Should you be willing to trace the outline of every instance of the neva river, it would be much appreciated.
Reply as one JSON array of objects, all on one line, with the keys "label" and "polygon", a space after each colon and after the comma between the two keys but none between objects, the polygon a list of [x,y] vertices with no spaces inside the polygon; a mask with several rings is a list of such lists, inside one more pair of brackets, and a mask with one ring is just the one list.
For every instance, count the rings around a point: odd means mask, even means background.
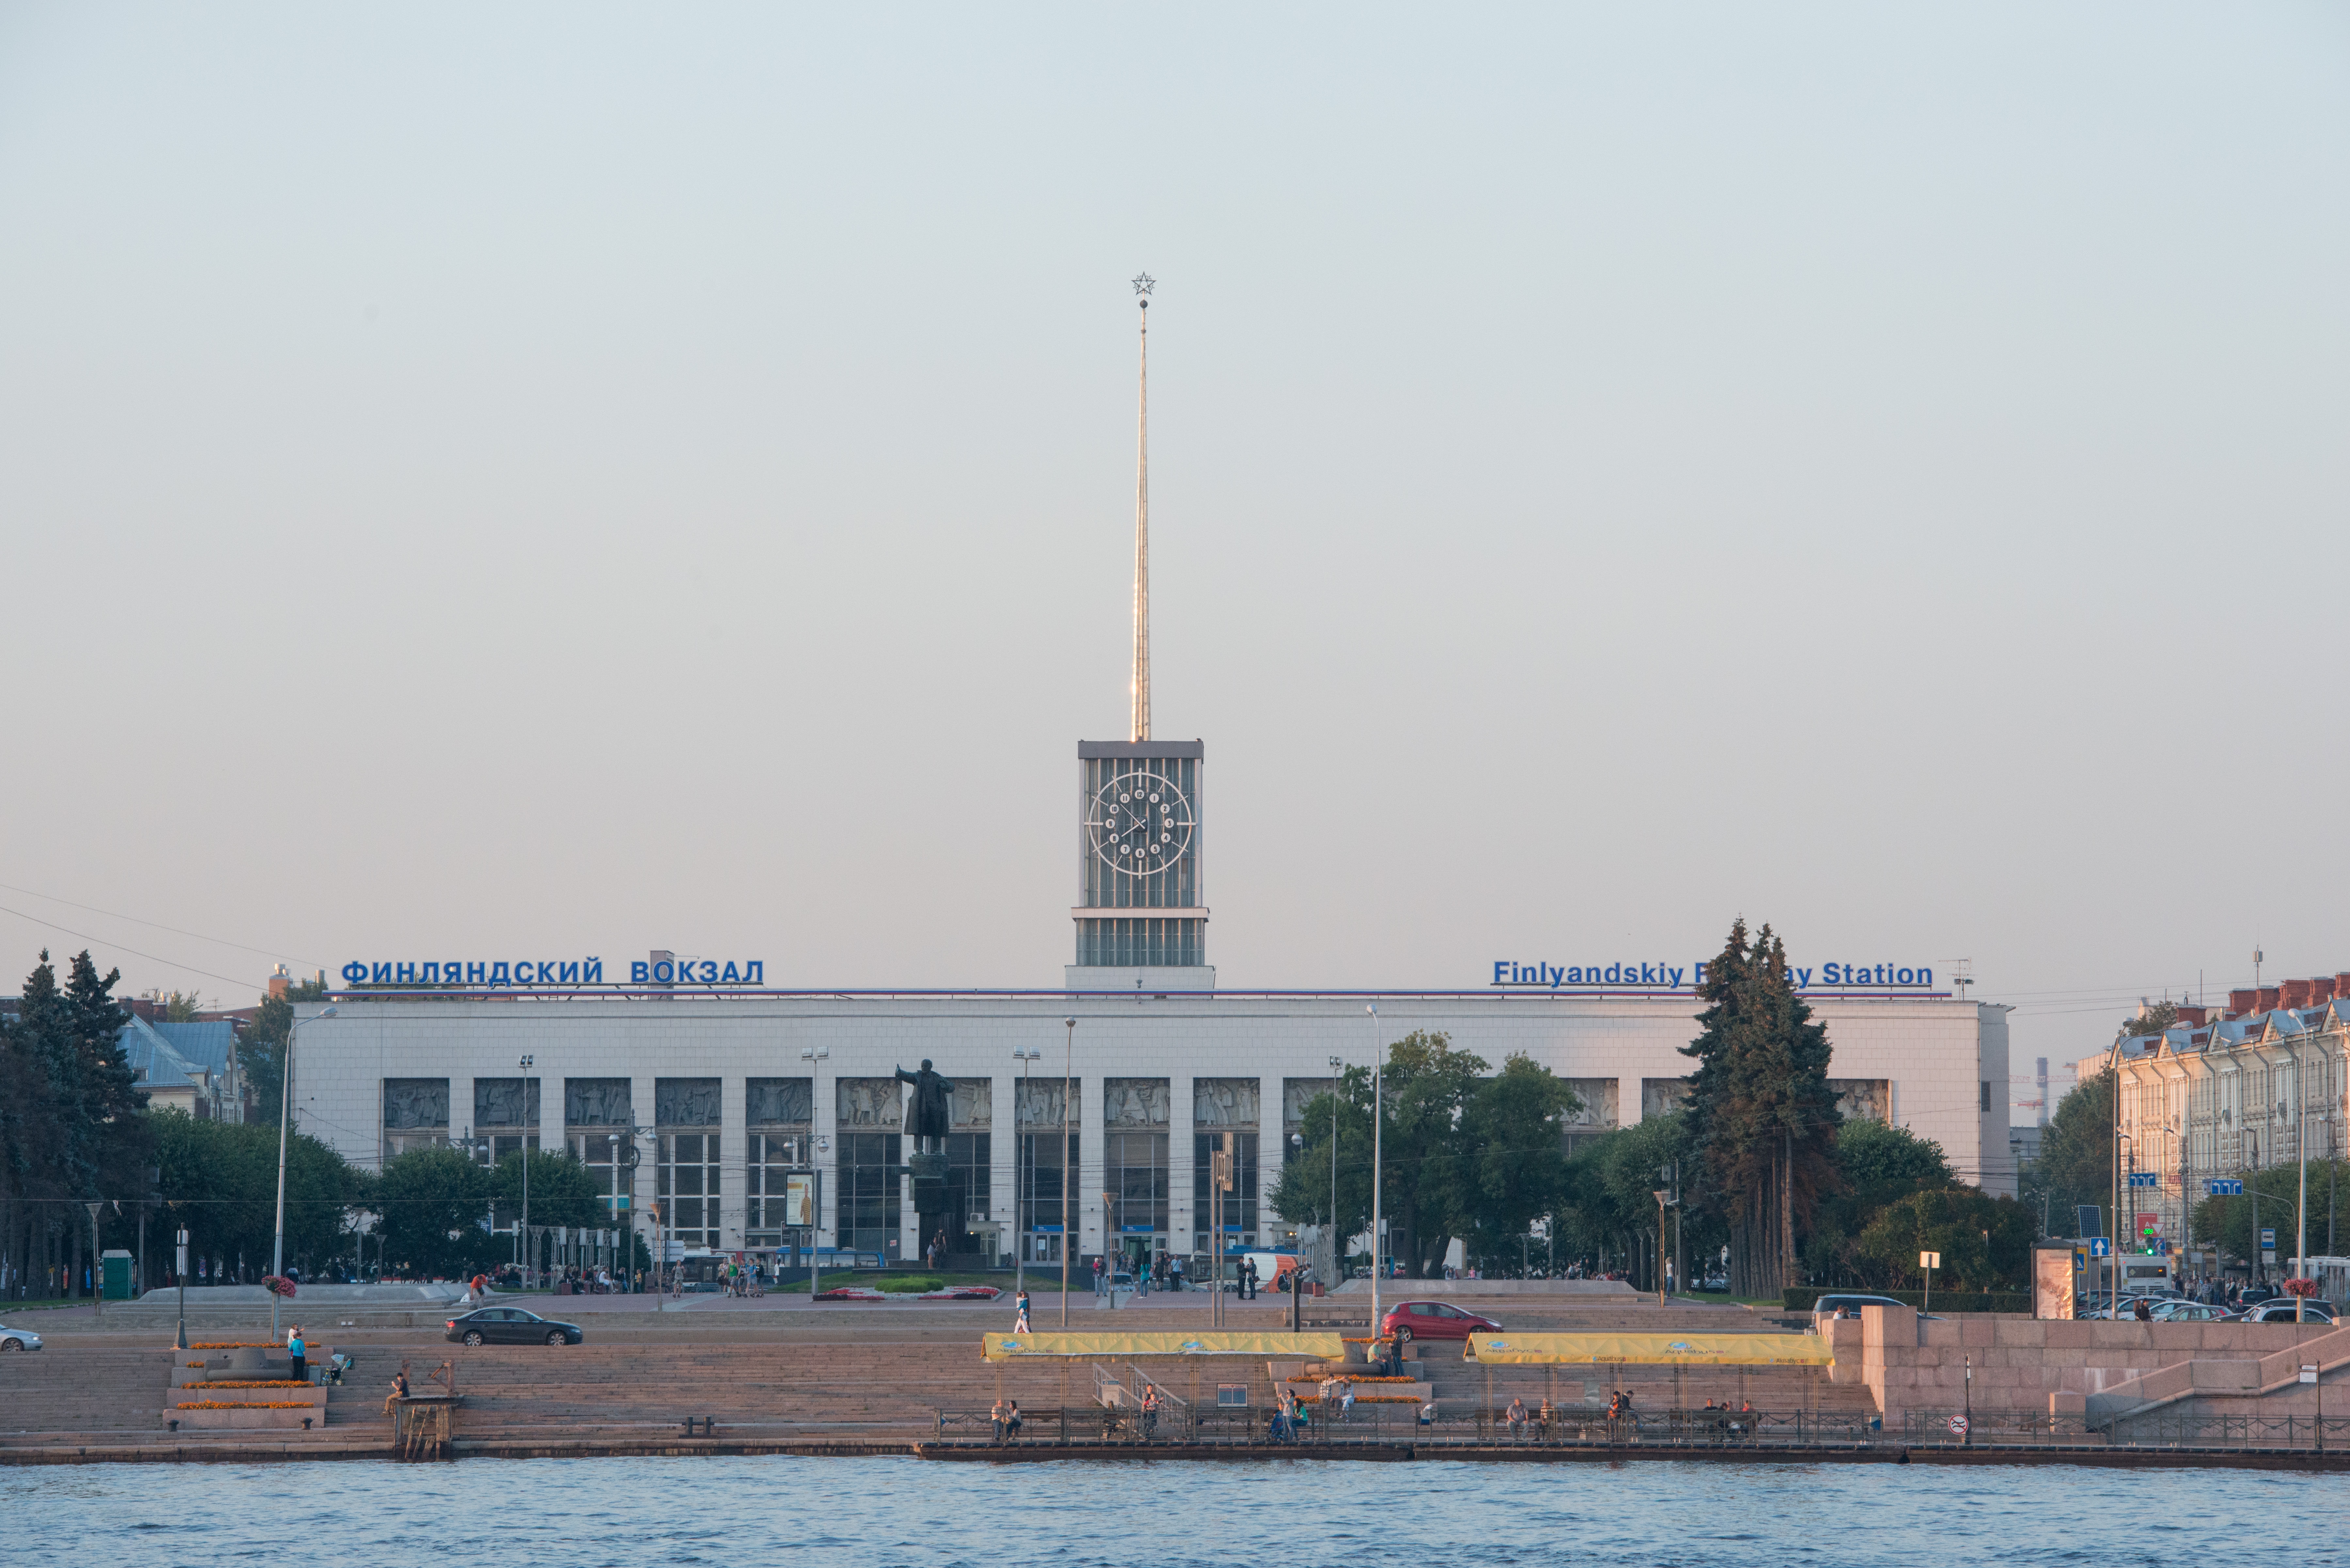
[{"label": "neva river", "polygon": [[1060,1568],[1170,1568],[1190,1563],[1404,1564],[1430,1568],[1588,1560],[1611,1564],[1774,1565],[1791,1563],[1939,1568],[1950,1564],[2350,1563],[2350,1478],[2251,1471],[1846,1465],[1353,1463],[1323,1461],[983,1464],[782,1458],[292,1464],[103,1466],[0,1469],[0,1533],[12,1561],[172,1565],[321,1563],[567,1568],[654,1564],[1056,1565]]}]

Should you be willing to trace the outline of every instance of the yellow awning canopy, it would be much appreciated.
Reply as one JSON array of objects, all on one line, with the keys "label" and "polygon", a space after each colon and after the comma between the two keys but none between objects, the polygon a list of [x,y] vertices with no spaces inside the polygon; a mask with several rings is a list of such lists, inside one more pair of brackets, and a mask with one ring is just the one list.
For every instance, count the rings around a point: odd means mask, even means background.
[{"label": "yellow awning canopy", "polygon": [[1112,1357],[1243,1355],[1338,1360],[1344,1355],[1344,1338],[1336,1333],[1154,1332],[1063,1332],[1031,1334],[989,1334],[983,1337],[983,1355],[990,1362],[1024,1358],[1101,1356]]},{"label": "yellow awning canopy", "polygon": [[1520,1334],[1505,1333],[1472,1334],[1470,1352],[1475,1360],[1491,1363],[1730,1365],[1829,1365],[1834,1360],[1830,1342],[1824,1336],[1792,1334]]}]

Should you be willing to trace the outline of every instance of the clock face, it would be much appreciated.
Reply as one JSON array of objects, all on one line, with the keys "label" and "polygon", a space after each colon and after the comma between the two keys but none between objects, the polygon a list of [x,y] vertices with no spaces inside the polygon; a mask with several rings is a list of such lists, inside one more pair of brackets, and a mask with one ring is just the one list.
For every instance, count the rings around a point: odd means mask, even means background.
[{"label": "clock face", "polygon": [[1194,825],[1189,800],[1170,781],[1150,774],[1130,773],[1117,776],[1095,793],[1088,814],[1087,829],[1095,851],[1107,865],[1125,873],[1139,876],[1163,870],[1180,857],[1188,846]]}]

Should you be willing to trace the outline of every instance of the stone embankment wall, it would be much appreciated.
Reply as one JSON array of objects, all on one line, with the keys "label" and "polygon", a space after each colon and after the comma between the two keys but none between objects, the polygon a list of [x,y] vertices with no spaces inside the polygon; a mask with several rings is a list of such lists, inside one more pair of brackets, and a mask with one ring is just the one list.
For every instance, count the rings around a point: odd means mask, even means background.
[{"label": "stone embankment wall", "polygon": [[[2054,1321],[1990,1314],[1925,1322],[1913,1308],[1869,1306],[1856,1318],[1823,1324],[1835,1353],[1833,1382],[1863,1385],[1888,1420],[1912,1410],[1955,1411],[1970,1401],[1977,1410],[2036,1411],[2097,1419],[2153,1405],[2178,1405],[2193,1415],[2239,1413],[2255,1404],[2263,1415],[2314,1414],[2322,1387],[2330,1415],[2350,1415],[2350,1330],[2329,1325]],[[2323,1385],[2296,1385],[2293,1378],[2303,1361],[2323,1366]]]}]

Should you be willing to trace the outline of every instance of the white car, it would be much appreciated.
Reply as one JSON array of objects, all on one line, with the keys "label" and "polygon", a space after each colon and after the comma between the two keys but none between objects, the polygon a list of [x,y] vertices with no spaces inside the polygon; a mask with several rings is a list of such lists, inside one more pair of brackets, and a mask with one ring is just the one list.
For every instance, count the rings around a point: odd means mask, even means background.
[{"label": "white car", "polygon": [[0,1353],[41,1350],[42,1343],[40,1337],[33,1332],[0,1325]]}]

